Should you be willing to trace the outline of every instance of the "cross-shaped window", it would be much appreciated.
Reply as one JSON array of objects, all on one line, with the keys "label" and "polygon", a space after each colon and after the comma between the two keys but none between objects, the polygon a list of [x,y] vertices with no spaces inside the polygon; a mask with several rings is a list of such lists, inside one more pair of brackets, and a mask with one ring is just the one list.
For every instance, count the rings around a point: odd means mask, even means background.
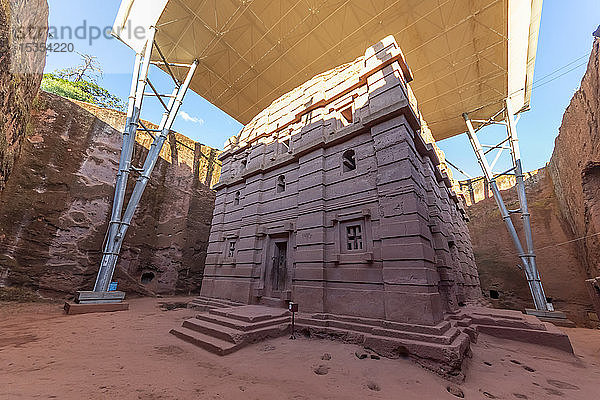
[{"label": "cross-shaped window", "polygon": [[350,225],[352,226],[347,226],[346,230],[347,236],[347,250],[363,250],[363,245],[361,225]]}]

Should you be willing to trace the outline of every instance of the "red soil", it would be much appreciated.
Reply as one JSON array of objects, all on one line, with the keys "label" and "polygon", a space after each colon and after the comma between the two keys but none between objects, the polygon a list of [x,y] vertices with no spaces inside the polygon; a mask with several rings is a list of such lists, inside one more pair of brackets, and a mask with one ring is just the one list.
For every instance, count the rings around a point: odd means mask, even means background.
[{"label": "red soil", "polygon": [[[600,377],[600,331],[587,329],[566,329],[575,347],[576,356],[545,347],[504,340],[482,335],[473,349],[464,385],[454,385],[408,360],[358,359],[354,352],[363,350],[357,346],[323,340],[298,339],[293,341],[285,337],[254,344],[226,357],[219,357],[169,335],[168,331],[196,313],[192,309],[161,310],[159,303],[186,302],[185,298],[151,299],[132,299],[130,310],[123,312],[66,316],[57,304],[0,303],[0,395],[2,399],[56,398],[63,399],[348,399],[352,398],[407,399],[456,399],[446,388],[451,385],[461,389],[466,399],[548,399],[596,399]],[[330,360],[321,359],[326,352],[332,356]]]}]

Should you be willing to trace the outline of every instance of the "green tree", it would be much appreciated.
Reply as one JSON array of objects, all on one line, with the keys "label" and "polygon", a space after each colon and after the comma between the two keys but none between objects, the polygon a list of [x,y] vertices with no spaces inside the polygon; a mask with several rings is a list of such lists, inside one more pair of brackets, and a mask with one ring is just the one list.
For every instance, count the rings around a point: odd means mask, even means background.
[{"label": "green tree", "polygon": [[41,86],[42,90],[65,97],[98,105],[102,107],[111,108],[123,111],[126,109],[125,103],[119,98],[97,84],[98,79],[102,77],[103,73],[102,69],[95,56],[84,54],[80,54],[82,61],[80,65],[73,67],[57,70],[51,73],[44,74]]},{"label": "green tree", "polygon": [[53,73],[60,78],[73,82],[79,82],[83,80],[86,80],[90,82],[97,83],[98,78],[102,78],[103,72],[101,65],[97,60],[97,57],[86,54],[76,53],[80,55],[82,63],[78,66],[57,70]]}]

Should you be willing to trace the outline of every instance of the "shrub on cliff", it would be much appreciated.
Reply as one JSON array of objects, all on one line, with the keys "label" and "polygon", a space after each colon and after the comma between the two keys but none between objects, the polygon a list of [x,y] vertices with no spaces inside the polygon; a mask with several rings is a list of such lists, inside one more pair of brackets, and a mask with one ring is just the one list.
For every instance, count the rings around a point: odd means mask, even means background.
[{"label": "shrub on cliff", "polygon": [[79,54],[82,58],[82,64],[75,67],[57,70],[52,73],[44,74],[41,85],[41,89],[61,96],[98,105],[102,107],[110,108],[124,111],[126,107],[122,100],[97,84],[97,79],[102,76],[102,69],[96,59],[96,57],[85,54]]},{"label": "shrub on cliff", "polygon": [[80,80],[76,82],[64,79],[53,73],[48,73],[43,76],[41,87],[42,90],[72,99],[91,103],[103,107],[115,109],[123,111],[125,106],[120,98],[112,94],[105,89],[93,82],[85,80]]}]

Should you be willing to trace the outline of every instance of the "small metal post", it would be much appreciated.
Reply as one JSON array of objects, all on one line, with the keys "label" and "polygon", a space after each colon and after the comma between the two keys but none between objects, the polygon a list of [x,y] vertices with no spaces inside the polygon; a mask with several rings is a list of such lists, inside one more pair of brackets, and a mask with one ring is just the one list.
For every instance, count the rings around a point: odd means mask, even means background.
[{"label": "small metal post", "polygon": [[290,339],[296,339],[295,334],[295,312],[292,312],[292,316],[291,331],[291,335]]},{"label": "small metal post", "polygon": [[292,313],[291,330],[291,334],[290,339],[294,340],[296,339],[295,330],[295,314],[298,310],[298,305],[297,303],[289,302],[288,308],[291,313]]}]

